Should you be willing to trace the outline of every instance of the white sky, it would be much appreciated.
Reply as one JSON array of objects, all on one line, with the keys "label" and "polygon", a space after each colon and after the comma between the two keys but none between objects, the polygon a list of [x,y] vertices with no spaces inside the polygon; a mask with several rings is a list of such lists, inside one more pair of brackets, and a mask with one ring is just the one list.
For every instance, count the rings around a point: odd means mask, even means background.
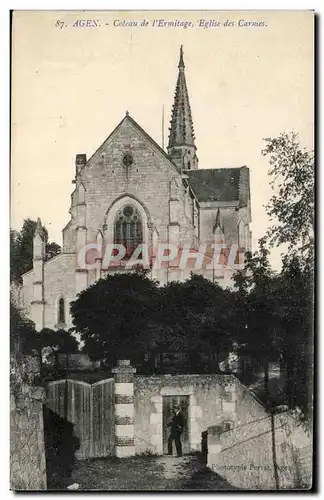
[{"label": "white sky", "polygon": [[[277,136],[280,132],[292,130],[299,132],[302,145],[313,149],[313,14],[309,12],[274,11],[216,12],[83,12],[19,12],[15,14],[13,37],[12,108],[12,201],[11,228],[20,229],[24,218],[40,216],[49,231],[50,239],[62,244],[61,231],[69,219],[70,196],[73,186],[75,154],[85,152],[89,158],[123,117],[127,108],[134,119],[161,145],[161,108],[165,107],[166,136],[176,81],[179,47],[183,43],[187,82],[194,122],[200,168],[214,168],[248,166],[251,174],[252,230],[254,242],[263,236],[269,224],[263,205],[271,195],[267,173],[267,160],[261,156],[262,138]],[[114,28],[111,24],[114,20],[175,19],[196,21],[203,19],[259,20],[267,22],[266,28],[223,27],[206,29],[196,27],[185,30],[181,28]],[[72,28],[76,19],[99,19],[103,26],[107,21],[111,26],[98,28]],[[279,251],[274,251],[271,256],[274,267],[279,265]],[[69,27],[62,30],[54,26],[57,20],[65,21]]]}]

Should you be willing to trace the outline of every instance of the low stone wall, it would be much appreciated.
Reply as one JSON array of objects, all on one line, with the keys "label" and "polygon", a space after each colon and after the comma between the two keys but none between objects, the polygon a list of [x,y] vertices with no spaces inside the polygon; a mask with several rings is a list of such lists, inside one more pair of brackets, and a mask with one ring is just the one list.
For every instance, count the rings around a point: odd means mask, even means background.
[{"label": "low stone wall", "polygon": [[232,423],[237,419],[235,397],[238,381],[233,375],[209,375],[183,374],[181,375],[157,375],[147,376],[135,375],[134,383],[135,450],[137,454],[148,452],[156,454],[163,454],[163,409],[163,397],[168,396],[186,396],[189,402],[188,413],[188,447],[190,452],[201,450],[203,432],[207,430],[207,427],[217,422],[221,422],[224,416]]},{"label": "low stone wall", "polygon": [[31,360],[21,359],[18,363],[16,359],[11,361],[11,375],[12,379],[10,401],[10,486],[12,490],[46,490],[47,486],[46,475],[46,466],[44,440],[43,417],[43,403],[45,395],[43,388],[31,385],[35,372],[35,367]]},{"label": "low stone wall", "polygon": [[268,414],[245,424],[240,425],[225,433],[222,425],[208,427],[208,446],[207,465],[214,471],[226,479],[230,484],[239,489],[256,490],[299,489],[310,489],[312,482],[312,443],[311,438],[294,418],[285,413],[272,416]]}]

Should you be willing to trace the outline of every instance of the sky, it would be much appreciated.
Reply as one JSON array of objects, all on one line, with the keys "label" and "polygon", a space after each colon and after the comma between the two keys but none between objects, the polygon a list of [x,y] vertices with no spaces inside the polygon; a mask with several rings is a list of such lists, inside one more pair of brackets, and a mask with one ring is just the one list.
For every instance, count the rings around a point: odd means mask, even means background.
[{"label": "sky", "polygon": [[[165,133],[166,141],[178,70],[179,48],[183,45],[186,76],[195,130],[199,168],[249,167],[251,176],[252,230],[254,248],[270,224],[264,208],[272,193],[269,183],[267,159],[261,155],[265,137],[277,137],[281,132],[294,130],[299,133],[302,146],[313,149],[314,134],[313,85],[314,40],[313,31],[313,13],[309,11],[187,11],[174,12],[50,11],[15,11],[13,20],[11,130],[11,228],[20,229],[24,219],[40,217],[48,229],[50,239],[62,244],[62,230],[69,220],[70,196],[74,188],[75,158],[76,153],[86,153],[89,158],[123,118],[126,111],[161,145],[162,131],[162,106],[165,111]],[[153,26],[153,20],[191,22],[190,27]],[[277,269],[280,265],[280,250],[271,252],[272,266]],[[127,27],[123,23],[137,22],[137,26]],[[261,23],[259,27],[246,24],[251,21]],[[207,29],[202,21],[213,21]],[[82,26],[81,20],[89,20],[88,26]]]}]

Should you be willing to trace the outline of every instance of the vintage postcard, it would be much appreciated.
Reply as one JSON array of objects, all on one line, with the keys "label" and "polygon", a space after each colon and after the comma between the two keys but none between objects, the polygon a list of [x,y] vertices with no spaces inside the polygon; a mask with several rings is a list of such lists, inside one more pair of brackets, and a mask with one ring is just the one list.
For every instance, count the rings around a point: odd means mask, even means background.
[{"label": "vintage postcard", "polygon": [[182,491],[311,490],[314,486],[313,476],[314,126],[314,11],[21,11],[12,12],[10,289],[11,293],[10,369],[11,490],[92,491]]}]

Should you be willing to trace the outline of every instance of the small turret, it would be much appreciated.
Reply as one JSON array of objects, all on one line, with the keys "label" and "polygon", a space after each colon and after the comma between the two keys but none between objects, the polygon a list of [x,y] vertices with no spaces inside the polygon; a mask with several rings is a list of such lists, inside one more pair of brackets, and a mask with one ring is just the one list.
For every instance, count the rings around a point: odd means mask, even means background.
[{"label": "small turret", "polygon": [[40,218],[38,218],[34,234],[33,241],[33,260],[43,260],[45,257],[45,250],[46,236],[43,229]]},{"label": "small turret", "polygon": [[76,175],[78,175],[82,168],[86,165],[87,161],[87,155],[84,153],[80,154],[76,154],[75,167],[76,165]]},{"label": "small turret", "polygon": [[37,331],[40,331],[44,326],[44,268],[46,240],[46,235],[43,229],[40,218],[38,217],[33,239],[33,272],[34,276],[33,283],[33,299],[31,303],[31,315]]}]

